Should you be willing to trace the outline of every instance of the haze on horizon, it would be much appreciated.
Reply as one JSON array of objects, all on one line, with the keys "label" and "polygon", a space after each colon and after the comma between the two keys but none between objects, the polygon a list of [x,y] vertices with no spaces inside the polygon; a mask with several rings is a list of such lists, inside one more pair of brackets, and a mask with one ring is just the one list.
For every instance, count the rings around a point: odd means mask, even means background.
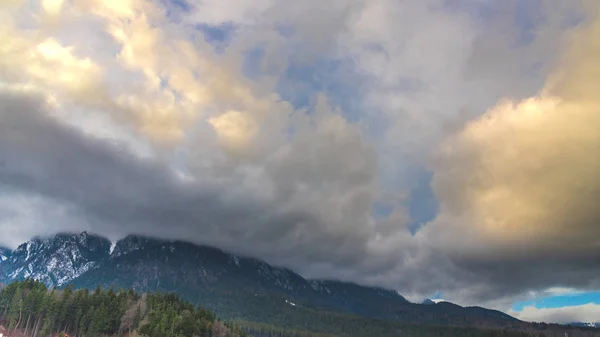
[{"label": "haze on horizon", "polygon": [[437,296],[462,305],[478,305],[502,310],[524,320],[562,322],[598,320],[600,316],[600,75],[600,2],[593,0],[339,0],[290,2],[285,0],[41,0],[0,0],[0,244],[13,247],[37,235],[87,230],[115,240],[132,233],[208,244],[294,269],[306,277],[332,278],[395,289],[412,301]]}]

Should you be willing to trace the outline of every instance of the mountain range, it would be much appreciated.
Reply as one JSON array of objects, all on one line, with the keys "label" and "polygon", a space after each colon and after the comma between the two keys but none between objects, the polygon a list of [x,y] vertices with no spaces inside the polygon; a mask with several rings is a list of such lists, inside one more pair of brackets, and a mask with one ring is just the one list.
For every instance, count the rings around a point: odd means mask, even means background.
[{"label": "mountain range", "polygon": [[600,328],[600,322],[574,322],[576,323],[571,323],[565,324],[569,326],[579,327],[598,328]]},{"label": "mountain range", "polygon": [[0,282],[4,283],[31,278],[41,281],[50,287],[62,288],[70,284],[77,288],[107,287],[133,289],[140,292],[155,291],[174,292],[185,299],[209,308],[225,319],[237,319],[286,326],[290,315],[298,317],[316,312],[355,315],[369,318],[423,324],[516,328],[525,323],[502,312],[478,307],[462,307],[452,303],[427,301],[421,304],[410,303],[396,291],[331,280],[308,280],[288,269],[275,267],[261,260],[234,255],[216,248],[179,241],[169,241],[140,236],[130,235],[113,244],[105,238],[84,232],[79,234],[59,234],[44,238],[36,237],[12,250],[0,247]]}]

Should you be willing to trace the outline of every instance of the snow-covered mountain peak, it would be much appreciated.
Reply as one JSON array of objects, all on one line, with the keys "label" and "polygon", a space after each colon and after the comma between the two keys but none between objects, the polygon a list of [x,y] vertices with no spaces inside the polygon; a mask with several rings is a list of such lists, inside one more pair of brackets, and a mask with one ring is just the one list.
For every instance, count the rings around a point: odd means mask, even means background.
[{"label": "snow-covered mountain peak", "polygon": [[576,322],[572,323],[565,324],[563,325],[579,327],[594,328],[600,328],[600,322],[595,322],[597,323],[591,322]]},{"label": "snow-covered mountain peak", "polygon": [[[6,261],[0,261],[0,284],[29,278],[41,281],[50,287],[63,287],[70,283],[77,288],[93,288],[97,286],[120,288],[132,288],[138,291],[175,291],[192,301],[203,300],[216,307],[222,307],[224,299],[235,298],[241,303],[249,302],[265,304],[273,310],[292,307],[320,307],[334,311],[376,318],[398,318],[398,312],[406,313],[407,319],[431,322],[438,322],[440,318],[448,319],[449,315],[461,322],[502,321],[515,321],[510,316],[481,308],[465,308],[448,303],[441,305],[418,305],[410,303],[395,291],[343,282],[339,280],[308,280],[291,270],[273,265],[257,259],[238,255],[214,247],[198,245],[189,242],[161,240],[131,235],[115,243],[112,250],[110,240],[83,232],[79,234],[60,234],[46,238],[35,238],[21,245],[13,252],[8,251]],[[239,312],[239,304],[229,304],[232,311]],[[250,306],[248,313],[254,312],[256,307]],[[276,303],[272,300],[277,298],[282,299]]]},{"label": "snow-covered mountain peak", "polygon": [[79,234],[59,234],[45,238],[37,237],[21,245],[7,257],[3,265],[3,279],[8,281],[32,278],[43,282],[50,286],[60,286],[72,280],[97,265],[98,262],[107,258],[111,242],[103,238],[83,232]]}]

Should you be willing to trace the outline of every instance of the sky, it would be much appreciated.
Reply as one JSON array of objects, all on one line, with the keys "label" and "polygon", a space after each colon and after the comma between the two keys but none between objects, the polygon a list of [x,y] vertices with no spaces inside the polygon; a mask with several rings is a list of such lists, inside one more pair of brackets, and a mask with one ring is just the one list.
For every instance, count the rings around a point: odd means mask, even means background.
[{"label": "sky", "polygon": [[12,248],[36,235],[87,230],[116,240],[130,233],[208,244],[294,269],[306,277],[335,279],[394,289],[415,302],[432,296],[463,305],[479,305],[502,310],[524,320],[555,322],[598,321],[600,316],[600,176],[600,2],[593,0],[203,0],[0,0],[0,244]]}]

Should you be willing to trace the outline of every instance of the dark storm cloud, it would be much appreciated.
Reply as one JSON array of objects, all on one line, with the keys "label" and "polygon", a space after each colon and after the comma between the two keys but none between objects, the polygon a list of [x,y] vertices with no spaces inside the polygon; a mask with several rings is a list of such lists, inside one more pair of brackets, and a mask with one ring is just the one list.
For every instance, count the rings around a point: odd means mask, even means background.
[{"label": "dark storm cloud", "polygon": [[[74,206],[93,224],[93,230],[112,237],[135,233],[190,240],[197,242],[216,244],[239,252],[283,257],[309,264],[325,261],[348,267],[358,264],[365,242],[364,238],[324,232],[325,227],[315,215],[297,210],[280,212],[276,205],[264,204],[237,195],[222,185],[184,181],[160,162],[152,159],[142,159],[119,147],[89,136],[74,128],[64,125],[48,115],[40,99],[27,96],[2,93],[0,97],[0,157],[2,161],[0,168],[0,183],[15,189],[40,195]],[[343,249],[342,255],[334,253],[338,249]]]}]

